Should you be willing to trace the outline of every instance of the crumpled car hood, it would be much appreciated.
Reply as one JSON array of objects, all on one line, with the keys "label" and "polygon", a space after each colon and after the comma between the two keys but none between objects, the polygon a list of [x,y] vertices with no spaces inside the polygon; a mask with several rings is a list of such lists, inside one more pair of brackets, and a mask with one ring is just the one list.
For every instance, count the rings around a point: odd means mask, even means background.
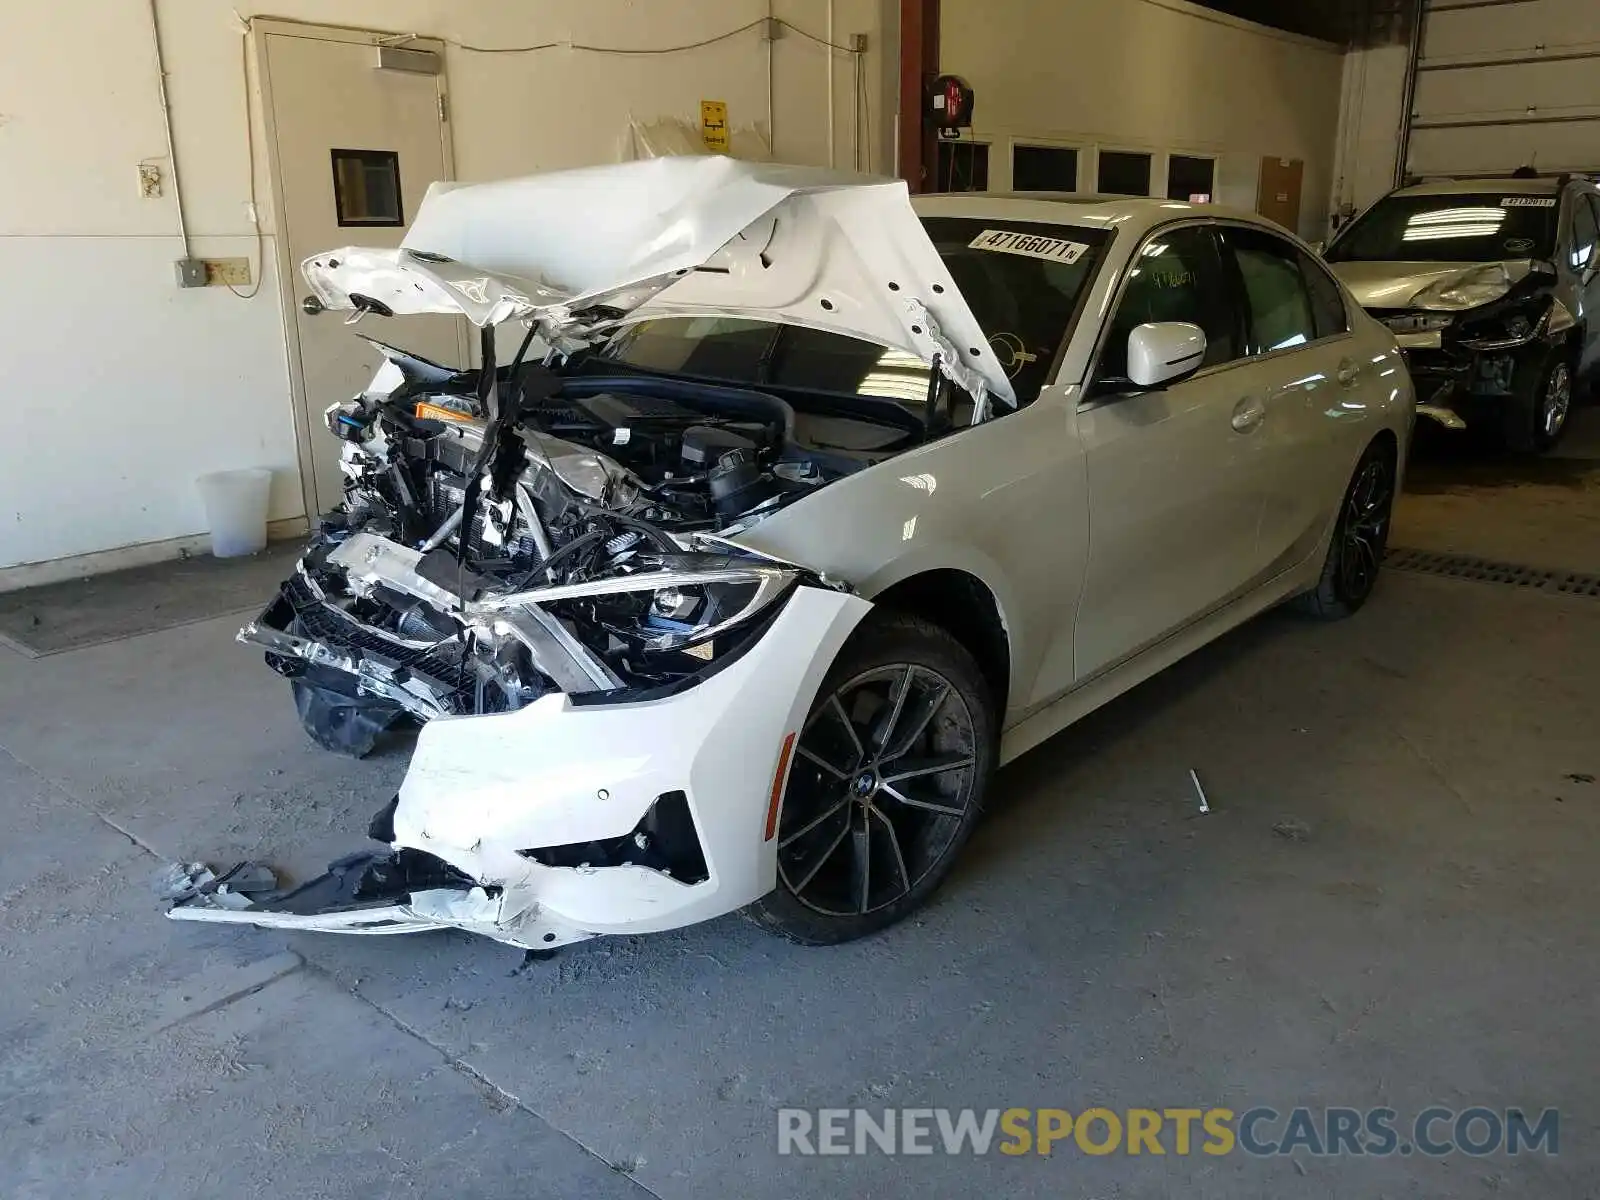
[{"label": "crumpled car hood", "polygon": [[355,308],[374,300],[391,314],[444,313],[464,315],[479,327],[519,318],[534,322],[555,345],[592,342],[628,323],[664,316],[730,316],[788,323],[851,336],[939,361],[944,374],[976,396],[980,389],[1012,405],[1016,398],[976,319],[913,211],[904,182],[813,168],[742,162],[716,155],[646,160],[481,184],[433,184],[399,250],[348,248],[312,256],[301,268],[313,291],[327,308]]},{"label": "crumpled car hood", "polygon": [[[1454,311],[1465,306],[1424,301],[1419,304],[1417,297],[1432,287],[1443,289],[1483,271],[1485,267],[1499,266],[1504,270],[1505,282],[1502,295],[1529,273],[1534,265],[1533,260],[1508,260],[1500,263],[1452,263],[1373,261],[1336,261],[1328,264],[1350,290],[1359,304],[1366,309],[1393,309],[1416,308],[1441,311]],[[1489,302],[1487,297],[1477,303]]]}]

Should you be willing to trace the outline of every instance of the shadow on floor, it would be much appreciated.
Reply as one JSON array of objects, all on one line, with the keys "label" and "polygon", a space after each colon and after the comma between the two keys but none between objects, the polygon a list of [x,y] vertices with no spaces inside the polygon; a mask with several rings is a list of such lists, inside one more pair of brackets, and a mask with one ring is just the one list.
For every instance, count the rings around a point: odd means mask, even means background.
[{"label": "shadow on floor", "polygon": [[1574,415],[1574,426],[1567,440],[1552,454],[1544,456],[1517,455],[1495,447],[1467,432],[1445,431],[1426,420],[1419,422],[1407,471],[1405,490],[1408,494],[1430,495],[1469,489],[1536,486],[1578,489],[1600,485],[1600,443],[1593,433],[1600,429],[1600,409],[1588,408]]},{"label": "shadow on floor", "polygon": [[235,612],[259,610],[271,600],[279,583],[292,572],[304,540],[294,539],[273,544],[256,556],[220,560],[209,555],[190,557],[0,595],[0,642],[34,658],[167,629]]}]

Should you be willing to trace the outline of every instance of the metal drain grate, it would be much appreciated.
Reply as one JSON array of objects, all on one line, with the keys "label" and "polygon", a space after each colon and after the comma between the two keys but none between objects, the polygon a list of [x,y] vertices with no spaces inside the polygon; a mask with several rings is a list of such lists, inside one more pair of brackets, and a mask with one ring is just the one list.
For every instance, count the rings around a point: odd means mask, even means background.
[{"label": "metal drain grate", "polygon": [[1481,582],[1507,585],[1531,591],[1600,598],[1600,576],[1556,568],[1543,568],[1460,555],[1391,547],[1386,553],[1384,565],[1392,569]]}]

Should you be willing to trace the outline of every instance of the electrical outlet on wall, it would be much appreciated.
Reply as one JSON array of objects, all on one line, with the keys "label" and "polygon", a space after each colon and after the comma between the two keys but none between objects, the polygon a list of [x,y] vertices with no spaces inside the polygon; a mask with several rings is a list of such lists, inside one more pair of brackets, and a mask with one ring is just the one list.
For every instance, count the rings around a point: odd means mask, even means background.
[{"label": "electrical outlet on wall", "polygon": [[140,194],[142,198],[148,199],[159,198],[162,194],[162,171],[158,163],[139,163],[138,168],[138,175]]}]

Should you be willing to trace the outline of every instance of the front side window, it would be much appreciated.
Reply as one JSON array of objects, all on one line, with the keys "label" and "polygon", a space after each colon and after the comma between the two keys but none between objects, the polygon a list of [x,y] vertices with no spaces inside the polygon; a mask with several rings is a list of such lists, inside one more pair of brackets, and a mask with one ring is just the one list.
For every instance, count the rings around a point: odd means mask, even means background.
[{"label": "front side window", "polygon": [[1185,322],[1197,325],[1206,333],[1207,345],[1202,366],[1214,366],[1240,357],[1235,314],[1225,286],[1215,238],[1209,227],[1187,226],[1157,236],[1143,245],[1131,266],[1107,334],[1096,379],[1112,386],[1127,382],[1127,341],[1133,329],[1142,323]]},{"label": "front side window", "polygon": [[1302,272],[1298,247],[1264,230],[1230,227],[1223,234],[1238,268],[1246,294],[1249,351],[1256,355],[1307,344],[1318,337],[1311,297]]},{"label": "front side window", "polygon": [[1381,200],[1351,225],[1330,246],[1325,256],[1330,262],[1353,261],[1485,262],[1527,258],[1551,258],[1556,240],[1558,199],[1552,195],[1485,192],[1435,195],[1393,195]]}]

